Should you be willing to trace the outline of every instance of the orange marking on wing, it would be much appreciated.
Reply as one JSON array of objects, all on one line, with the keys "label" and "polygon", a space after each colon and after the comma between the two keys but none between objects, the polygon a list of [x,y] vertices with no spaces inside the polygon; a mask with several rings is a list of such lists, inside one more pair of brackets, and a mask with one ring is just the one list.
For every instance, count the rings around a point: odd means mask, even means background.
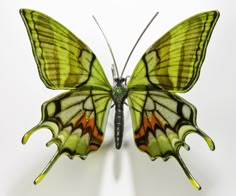
[{"label": "orange marking on wing", "polygon": [[90,137],[93,137],[98,142],[102,143],[104,137],[103,134],[100,133],[97,128],[95,123],[95,119],[94,117],[90,117],[90,119],[86,114],[85,112],[77,122],[76,121],[75,127],[81,126],[82,124],[82,129],[83,133],[84,133],[88,132],[90,135]]},{"label": "orange marking on wing", "polygon": [[138,148],[143,151],[148,151],[148,146],[141,144],[143,145],[139,145]]},{"label": "orange marking on wing", "polygon": [[161,122],[155,115],[152,111],[151,119],[151,123],[153,127],[152,129],[154,130],[155,126],[156,125],[161,128],[164,129],[164,124],[162,123]]},{"label": "orange marking on wing", "polygon": [[139,138],[145,135],[146,131],[146,127],[147,128],[149,123],[147,118],[145,117],[143,117],[143,122],[140,128],[136,134],[134,135],[135,139]]},{"label": "orange marking on wing", "polygon": [[143,120],[143,126],[145,130],[150,127],[150,122],[148,118],[144,117]]},{"label": "orange marking on wing", "polygon": [[102,142],[104,137],[103,134],[99,133],[97,127],[95,126],[92,133],[93,137],[97,139],[101,142]]},{"label": "orange marking on wing", "polygon": [[88,120],[86,128],[91,127],[91,129],[93,129],[95,124],[95,118],[93,118],[95,117],[91,118]]},{"label": "orange marking on wing", "polygon": [[87,124],[86,129],[87,130],[92,130],[90,134],[100,142],[104,141],[103,140],[103,134],[99,133],[97,128],[95,124],[95,118],[93,117],[94,118],[90,118]]},{"label": "orange marking on wing", "polygon": [[93,151],[99,150],[98,149],[99,147],[95,145],[90,145],[88,148],[88,152]]},{"label": "orange marking on wing", "polygon": [[77,126],[82,125],[83,129],[86,125],[87,121],[86,113],[84,113],[79,120],[75,123],[75,127],[79,127]]},{"label": "orange marking on wing", "polygon": [[140,128],[136,134],[135,135],[135,139],[139,138],[145,135],[147,131],[148,130],[153,132],[154,134],[156,126],[162,128],[164,128],[164,124],[160,122],[156,116],[155,115],[153,111],[151,114],[150,112],[150,118],[148,118],[144,116],[143,118],[143,122]]},{"label": "orange marking on wing", "polygon": [[141,129],[139,129],[137,134],[135,134],[135,139],[143,136],[146,134],[148,128],[150,129],[148,130],[153,130],[154,132],[154,128],[156,123],[155,116],[154,118],[152,114],[151,118],[151,122],[147,117],[143,117],[143,122],[140,128]]}]

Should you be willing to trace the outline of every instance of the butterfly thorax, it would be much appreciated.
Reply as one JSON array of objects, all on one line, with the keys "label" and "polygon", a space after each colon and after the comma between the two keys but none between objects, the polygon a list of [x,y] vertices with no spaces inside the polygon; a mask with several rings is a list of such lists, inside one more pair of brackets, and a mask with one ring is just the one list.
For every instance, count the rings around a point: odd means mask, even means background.
[{"label": "butterfly thorax", "polygon": [[112,89],[112,97],[115,104],[117,104],[122,103],[122,105],[125,99],[126,99],[128,94],[128,90],[126,84],[124,84],[125,80],[123,78],[121,79],[115,79],[115,84],[113,88]]},{"label": "butterfly thorax", "polygon": [[126,79],[122,78],[120,79],[114,79],[115,83],[114,87],[112,89],[112,98],[114,102],[115,106],[115,110],[114,125],[114,133],[116,148],[119,150],[122,144],[123,134],[124,127],[123,108],[124,102],[127,97],[128,93],[128,90],[126,84]]}]

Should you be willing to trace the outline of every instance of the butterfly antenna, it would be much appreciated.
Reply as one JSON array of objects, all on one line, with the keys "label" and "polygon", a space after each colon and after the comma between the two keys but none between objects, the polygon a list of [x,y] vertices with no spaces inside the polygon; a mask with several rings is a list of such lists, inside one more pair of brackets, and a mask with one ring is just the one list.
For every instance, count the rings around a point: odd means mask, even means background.
[{"label": "butterfly antenna", "polygon": [[113,62],[113,67],[115,67],[116,74],[118,77],[119,79],[119,74],[116,62],[114,55],[114,54],[107,38],[101,27],[95,17],[96,16],[92,16],[94,20],[98,26],[103,35],[104,38],[106,42],[112,56]]},{"label": "butterfly antenna", "polygon": [[156,17],[157,16],[159,12],[157,12],[152,18],[145,28],[144,29],[138,38],[131,51],[127,59],[121,74],[121,79],[122,77],[124,72],[130,58],[134,50],[139,42],[143,35],[146,31],[150,25]]}]

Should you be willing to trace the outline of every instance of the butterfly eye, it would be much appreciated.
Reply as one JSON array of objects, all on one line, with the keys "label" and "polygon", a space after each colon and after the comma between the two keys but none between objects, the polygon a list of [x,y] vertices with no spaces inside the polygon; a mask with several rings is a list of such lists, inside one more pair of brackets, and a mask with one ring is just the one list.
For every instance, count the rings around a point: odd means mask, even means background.
[{"label": "butterfly eye", "polygon": [[115,83],[119,83],[119,78],[114,78]]},{"label": "butterfly eye", "polygon": [[121,85],[122,84],[125,82],[125,78],[121,78],[120,81]]},{"label": "butterfly eye", "polygon": [[127,82],[126,83],[127,79],[128,78],[116,78],[114,79],[115,85],[116,86],[123,86],[125,84],[126,86]]}]

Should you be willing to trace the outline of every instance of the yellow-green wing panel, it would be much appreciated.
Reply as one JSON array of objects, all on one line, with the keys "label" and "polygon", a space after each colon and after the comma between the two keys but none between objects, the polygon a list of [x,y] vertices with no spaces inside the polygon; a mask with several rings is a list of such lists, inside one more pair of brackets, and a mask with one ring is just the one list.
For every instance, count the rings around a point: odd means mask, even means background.
[{"label": "yellow-green wing panel", "polygon": [[200,185],[196,182],[180,157],[179,150],[183,146],[189,151],[189,146],[185,142],[185,137],[191,133],[196,133],[203,137],[211,150],[214,150],[214,144],[210,137],[205,134],[204,132],[199,129],[196,123],[196,118],[197,112],[195,107],[177,95],[159,89],[153,90],[149,90],[147,87],[146,92],[130,90],[128,97],[129,105],[133,126],[135,143],[140,150],[146,152],[153,160],[160,157],[167,161],[173,155],[180,164],[191,182],[196,188],[200,189]]},{"label": "yellow-green wing panel", "polygon": [[142,114],[143,108],[145,104],[146,96],[147,92],[145,91],[129,91],[128,94],[128,103],[130,110],[132,122],[133,129],[136,130],[139,128],[142,120]]},{"label": "yellow-green wing panel", "polygon": [[52,159],[44,170],[35,181],[37,185],[50,169],[60,155],[65,154],[71,159],[75,156],[78,156],[84,160],[90,152],[98,150],[103,141],[105,129],[107,123],[107,119],[111,104],[111,97],[109,91],[99,90],[91,88],[86,89],[80,89],[64,93],[46,102],[42,106],[42,118],[39,124],[25,134],[22,141],[25,144],[31,135],[40,128],[46,128],[50,129],[53,135],[52,139],[46,145],[56,144],[58,148],[56,155]]},{"label": "yellow-green wing panel", "polygon": [[201,13],[187,19],[176,26],[155,42],[146,52],[138,63],[132,75],[128,84],[128,88],[134,88],[135,86],[150,85],[157,86],[169,91],[176,92],[185,92],[192,88],[199,76],[201,67],[204,60],[208,43],[215,25],[220,15],[218,11],[210,11],[208,12]]},{"label": "yellow-green wing panel", "polygon": [[35,11],[21,8],[20,13],[25,24],[31,42],[32,48],[40,76],[41,79],[48,88],[53,89],[73,89],[86,84],[89,82],[89,85],[101,87],[107,89],[111,87],[99,62],[91,49],[65,27],[45,14]]}]

